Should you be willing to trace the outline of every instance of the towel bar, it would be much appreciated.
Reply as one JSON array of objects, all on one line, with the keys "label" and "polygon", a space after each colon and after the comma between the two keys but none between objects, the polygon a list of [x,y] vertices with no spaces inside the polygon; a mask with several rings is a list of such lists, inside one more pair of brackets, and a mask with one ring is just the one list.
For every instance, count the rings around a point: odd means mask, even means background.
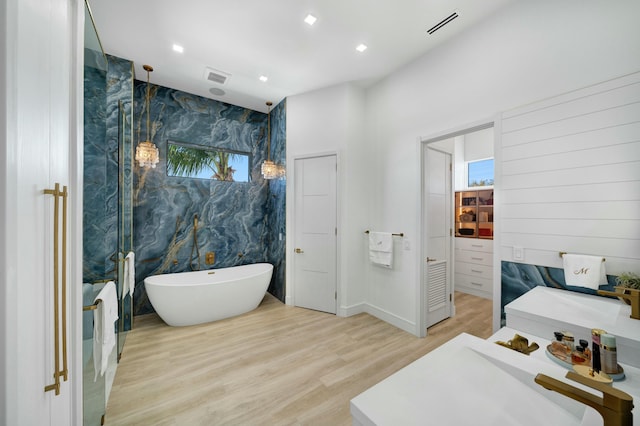
[{"label": "towel bar", "polygon": [[[559,257],[562,258],[563,256],[564,255],[569,253],[562,251],[559,252]],[[604,263],[606,260],[606,258],[603,257],[602,260]]]},{"label": "towel bar", "polygon": [[102,300],[99,299],[98,301],[91,305],[83,306],[83,311],[87,311],[96,310],[98,306],[98,305]]},{"label": "towel bar", "polygon": [[[404,233],[392,233],[393,237],[394,236],[404,237]],[[368,234],[371,232],[368,230],[366,230],[365,233]]]},{"label": "towel bar", "polygon": [[101,284],[105,284],[111,281],[117,281],[112,278],[112,279],[97,280],[90,283],[88,284],[94,285]]}]

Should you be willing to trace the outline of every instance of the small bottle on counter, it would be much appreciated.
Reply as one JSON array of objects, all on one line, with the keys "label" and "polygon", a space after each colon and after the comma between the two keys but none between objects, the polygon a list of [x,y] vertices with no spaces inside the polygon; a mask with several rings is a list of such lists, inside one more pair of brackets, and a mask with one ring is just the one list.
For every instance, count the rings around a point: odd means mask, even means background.
[{"label": "small bottle on counter", "polygon": [[604,373],[610,374],[614,374],[618,373],[617,355],[616,340],[614,335],[608,334],[603,334],[600,336],[601,352],[601,368]]},{"label": "small bottle on counter", "polygon": [[567,353],[570,354],[575,350],[574,338],[572,334],[572,333],[565,331],[561,333],[563,334],[562,341],[564,345],[565,345],[567,349]]},{"label": "small bottle on counter", "polygon": [[558,358],[563,360],[563,361],[567,360],[567,348],[563,341],[563,333],[557,331],[553,333],[556,339],[556,340],[551,343],[551,353]]},{"label": "small bottle on counter", "polygon": [[586,357],[584,353],[584,347],[580,346],[577,346],[575,350],[573,352],[571,356],[571,358],[572,364],[576,364],[581,365],[586,364],[588,363],[588,359]]},{"label": "small bottle on counter", "polygon": [[606,331],[599,329],[592,329],[592,352],[591,356],[592,362],[592,369],[597,373],[599,373],[601,369],[601,356],[600,351],[601,335],[606,334]]},{"label": "small bottle on counter", "polygon": [[584,339],[580,339],[579,341],[579,345],[583,348],[583,352],[585,357],[590,364],[591,361],[591,351],[588,346],[588,341]]}]

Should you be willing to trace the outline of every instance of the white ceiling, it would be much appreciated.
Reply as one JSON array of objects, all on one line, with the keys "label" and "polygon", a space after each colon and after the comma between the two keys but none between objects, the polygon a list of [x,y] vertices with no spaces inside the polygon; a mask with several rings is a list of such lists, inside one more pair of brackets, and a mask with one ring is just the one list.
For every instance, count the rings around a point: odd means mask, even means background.
[{"label": "white ceiling", "polygon": [[[134,61],[136,79],[147,80],[142,64],[150,64],[154,69],[150,77],[152,83],[263,112],[267,112],[266,101],[278,103],[285,97],[345,82],[356,82],[365,86],[376,81],[479,22],[514,0],[331,0],[88,0],[105,53]],[[231,74],[224,85],[207,80],[204,73],[207,67]],[[427,30],[455,11],[460,16],[432,35],[427,35]],[[310,13],[317,17],[317,22],[311,27],[302,20]],[[227,92],[222,96],[212,95],[209,90],[216,87]],[[369,47],[363,54],[354,49],[361,42]],[[184,46],[183,54],[172,51],[173,43]],[[261,74],[268,77],[266,84],[259,80]]]}]

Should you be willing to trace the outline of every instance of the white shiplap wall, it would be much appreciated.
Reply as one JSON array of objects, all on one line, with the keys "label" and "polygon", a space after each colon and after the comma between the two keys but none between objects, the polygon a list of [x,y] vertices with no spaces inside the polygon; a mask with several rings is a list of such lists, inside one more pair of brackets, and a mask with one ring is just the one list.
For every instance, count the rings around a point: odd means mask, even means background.
[{"label": "white shiplap wall", "polygon": [[[640,271],[640,72],[638,72],[503,113],[499,125],[501,137],[497,138],[497,185],[496,204],[501,260],[556,267],[562,267],[559,251],[604,256],[606,260],[607,273],[616,275],[624,271]],[[514,260],[513,246],[524,247],[524,260]]]}]

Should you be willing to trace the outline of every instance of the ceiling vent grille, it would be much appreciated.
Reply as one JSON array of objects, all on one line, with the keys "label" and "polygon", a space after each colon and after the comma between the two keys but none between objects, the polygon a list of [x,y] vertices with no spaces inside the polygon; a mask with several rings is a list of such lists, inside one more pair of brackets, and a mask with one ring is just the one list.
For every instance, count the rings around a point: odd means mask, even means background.
[{"label": "ceiling vent grille", "polygon": [[225,83],[230,76],[231,78],[231,74],[221,71],[210,68],[206,68],[205,71],[205,78],[210,81],[221,84],[225,84]]},{"label": "ceiling vent grille", "polygon": [[452,14],[445,18],[435,25],[428,30],[427,31],[429,35],[431,35],[459,16],[456,11],[452,13]]}]

